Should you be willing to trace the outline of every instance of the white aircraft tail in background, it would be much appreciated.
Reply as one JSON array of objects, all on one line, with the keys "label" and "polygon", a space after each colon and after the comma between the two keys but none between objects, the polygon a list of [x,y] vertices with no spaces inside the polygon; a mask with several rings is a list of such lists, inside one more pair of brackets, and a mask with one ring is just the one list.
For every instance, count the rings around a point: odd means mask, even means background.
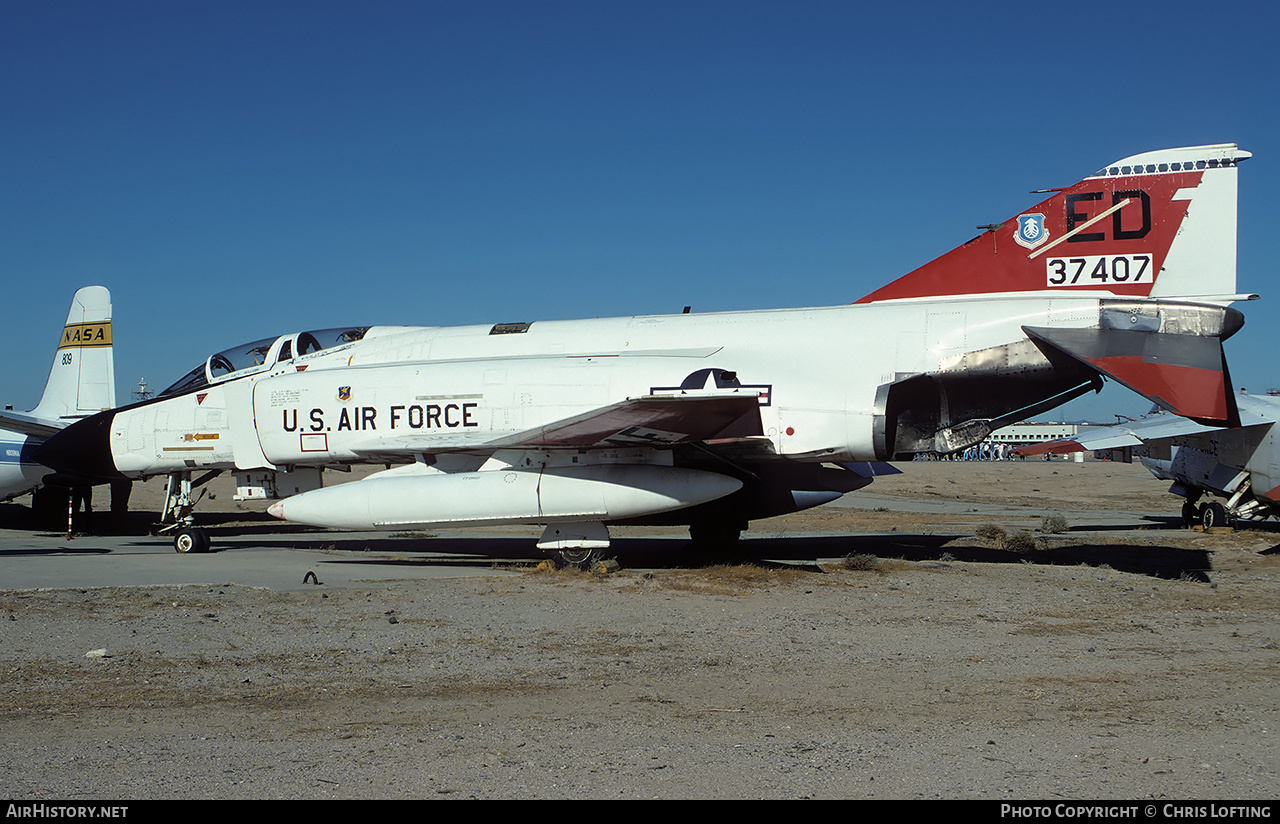
[{"label": "white aircraft tail in background", "polygon": [[116,406],[111,318],[112,310],[110,292],[103,286],[83,287],[75,293],[62,332],[41,400],[33,410],[23,413],[6,410],[0,413],[0,499],[8,499],[36,488],[51,471],[32,459],[30,453],[45,440],[73,422]]}]

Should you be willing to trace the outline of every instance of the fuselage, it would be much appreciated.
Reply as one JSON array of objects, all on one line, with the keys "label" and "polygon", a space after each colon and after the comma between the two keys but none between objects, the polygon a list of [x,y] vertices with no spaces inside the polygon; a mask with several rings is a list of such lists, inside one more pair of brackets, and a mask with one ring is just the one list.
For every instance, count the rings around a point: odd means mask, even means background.
[{"label": "fuselage", "polygon": [[[411,444],[417,453],[527,430],[626,398],[697,392],[736,391],[759,393],[762,433],[776,455],[807,461],[883,460],[896,451],[885,439],[886,388],[915,375],[990,377],[1013,388],[999,396],[939,399],[965,410],[939,408],[937,427],[959,424],[974,416],[1006,414],[1079,377],[1036,382],[1056,369],[1024,334],[1022,327],[1098,328],[1103,308],[1117,301],[1108,294],[1022,295],[913,299],[833,307],[448,327],[371,327],[359,341],[225,375],[225,381],[116,412],[110,430],[110,454],[116,470],[131,478],[201,467],[267,468],[366,460],[380,442]],[[1021,380],[1031,387],[1024,397],[1015,389]],[[718,377],[733,375],[733,387]]]},{"label": "fuselage", "polygon": [[30,459],[30,453],[43,439],[0,428],[0,500],[7,500],[36,488],[40,483],[43,476],[48,474],[50,470]]}]

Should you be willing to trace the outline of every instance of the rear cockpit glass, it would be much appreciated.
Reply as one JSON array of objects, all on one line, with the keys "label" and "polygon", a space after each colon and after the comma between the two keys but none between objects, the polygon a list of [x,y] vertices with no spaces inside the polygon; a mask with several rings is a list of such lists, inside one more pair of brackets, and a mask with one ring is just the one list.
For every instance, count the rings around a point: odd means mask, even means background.
[{"label": "rear cockpit glass", "polygon": [[215,355],[209,360],[209,369],[211,377],[215,379],[231,373],[257,366],[264,365],[271,348],[278,338],[271,338],[226,350]]},{"label": "rear cockpit glass", "polygon": [[234,373],[259,369],[291,360],[296,356],[308,355],[362,339],[370,327],[341,327],[332,329],[304,332],[294,336],[288,336],[282,343],[273,363],[268,363],[272,348],[280,338],[270,338],[231,348],[213,355],[205,362],[159,394],[158,397],[173,396],[193,391]]},{"label": "rear cockpit glass", "polygon": [[361,340],[371,327],[344,327],[300,333],[297,340],[297,355],[305,355]]}]

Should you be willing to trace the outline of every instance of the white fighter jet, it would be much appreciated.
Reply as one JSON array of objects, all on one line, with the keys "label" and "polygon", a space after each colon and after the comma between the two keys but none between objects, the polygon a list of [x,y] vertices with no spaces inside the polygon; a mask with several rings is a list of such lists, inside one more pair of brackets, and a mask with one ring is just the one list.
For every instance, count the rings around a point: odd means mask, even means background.
[{"label": "white fighter jet", "polygon": [[[32,458],[36,447],[71,423],[116,406],[114,384],[113,348],[111,322],[112,307],[109,291],[101,286],[89,286],[76,291],[72,301],[41,400],[35,408],[25,413],[7,409],[0,413],[0,500],[8,500],[25,493],[38,490],[52,471]],[[61,507],[65,510],[67,489],[60,489]]]},{"label": "white fighter jet", "polygon": [[[1022,455],[1063,454],[1086,451],[1110,451],[1112,458],[1127,461],[1136,456],[1156,478],[1173,481],[1169,491],[1184,498],[1181,514],[1186,525],[1223,526],[1238,520],[1259,520],[1280,515],[1280,433],[1275,424],[1280,418],[1280,396],[1240,394],[1236,396],[1240,426],[1233,428],[1207,426],[1174,415],[1158,412],[1136,421],[1084,431],[1076,437],[1016,448]],[[1222,499],[1200,503],[1204,494]]]},{"label": "white fighter jet", "polygon": [[[1243,324],[1236,289],[1236,165],[1251,155],[1229,144],[1153,151],[1115,162],[1014,217],[852,304],[832,307],[448,327],[361,327],[291,335],[219,353],[153,400],[90,418],[47,443],[37,457],[62,471],[101,477],[185,476],[194,471],[285,472],[288,479],[317,467],[363,463],[401,464],[362,480],[321,488],[314,476],[269,511],[289,521],[335,528],[399,530],[441,526],[535,524],[546,526],[539,546],[578,561],[607,546],[611,524],[688,524],[695,541],[732,543],[750,521],[821,504],[870,482],[879,463],[920,452],[950,453],[980,441],[993,430],[1062,404],[1113,379],[1179,415],[1216,425],[1238,422],[1221,343]],[[188,529],[178,535],[178,549],[206,548],[208,536]]]}]

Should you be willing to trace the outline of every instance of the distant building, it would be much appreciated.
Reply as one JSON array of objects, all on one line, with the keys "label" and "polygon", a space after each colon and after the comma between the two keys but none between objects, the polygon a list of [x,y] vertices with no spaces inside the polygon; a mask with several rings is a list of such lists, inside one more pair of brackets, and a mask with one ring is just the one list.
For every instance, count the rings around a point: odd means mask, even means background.
[{"label": "distant building", "polygon": [[[1019,422],[992,432],[984,441],[954,453],[944,454],[923,452],[916,455],[913,460],[982,461],[999,461],[1015,459],[1014,446],[1036,444],[1063,439],[1072,439],[1086,430],[1098,428],[1097,424]],[[1073,460],[1083,460],[1083,453],[1074,453]],[[1054,455],[1044,455],[1045,460],[1053,459]]]},{"label": "distant building", "polygon": [[987,438],[988,442],[1018,445],[1044,442],[1075,437],[1083,429],[1090,428],[1086,425],[1066,423],[1053,423],[1019,422],[995,431]]}]

